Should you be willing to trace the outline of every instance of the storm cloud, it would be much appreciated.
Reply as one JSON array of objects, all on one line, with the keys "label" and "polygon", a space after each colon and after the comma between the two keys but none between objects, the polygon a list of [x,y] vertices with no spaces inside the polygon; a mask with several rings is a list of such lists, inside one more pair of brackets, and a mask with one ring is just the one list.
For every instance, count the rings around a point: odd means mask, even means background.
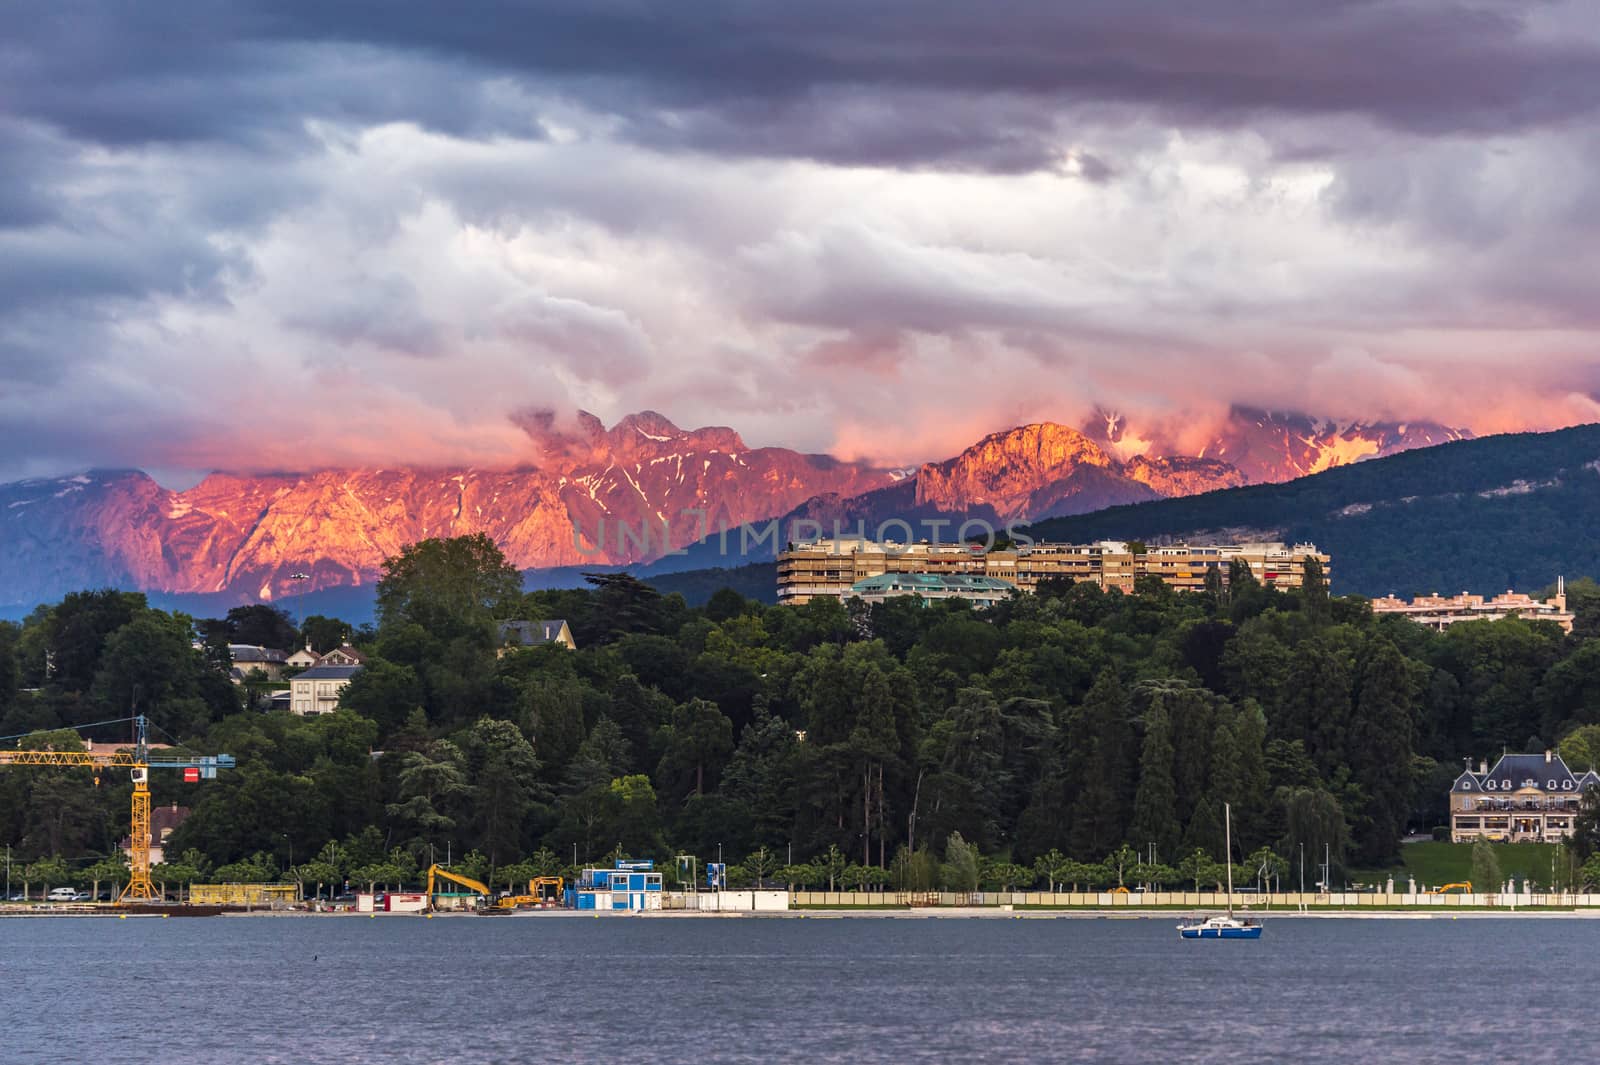
[{"label": "storm cloud", "polygon": [[1427,418],[1480,431],[1565,424],[1595,416],[1600,324],[1600,29],[1586,4],[1216,2],[1198,5],[882,2],[644,4],[623,0],[449,5],[29,2],[0,11],[0,478],[129,463],[169,470],[279,468],[404,461],[512,464],[529,458],[516,411],[585,407],[610,418],[648,406],[686,423],[732,423],[750,440],[899,462],[942,456],[990,430],[1028,419],[1076,420],[1099,404],[1163,419],[1201,420],[1235,402],[1341,417]]}]

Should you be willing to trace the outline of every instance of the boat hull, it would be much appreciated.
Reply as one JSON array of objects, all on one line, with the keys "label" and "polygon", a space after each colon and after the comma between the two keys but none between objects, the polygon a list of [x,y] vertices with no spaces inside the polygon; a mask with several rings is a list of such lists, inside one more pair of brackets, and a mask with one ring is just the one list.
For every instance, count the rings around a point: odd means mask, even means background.
[{"label": "boat hull", "polygon": [[1263,928],[1257,925],[1233,928],[1196,927],[1179,929],[1181,937],[1187,939],[1259,939]]}]

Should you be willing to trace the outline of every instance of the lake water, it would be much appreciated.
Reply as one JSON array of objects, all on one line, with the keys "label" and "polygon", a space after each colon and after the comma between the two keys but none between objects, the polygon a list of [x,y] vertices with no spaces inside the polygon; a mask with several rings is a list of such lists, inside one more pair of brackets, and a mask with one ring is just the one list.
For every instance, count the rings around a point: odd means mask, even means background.
[{"label": "lake water", "polygon": [[1600,921],[1564,919],[1271,920],[1259,942],[1184,942],[1172,919],[880,919],[404,918],[0,919],[0,986],[6,1014],[0,1057],[5,1062],[339,1063],[531,1062],[535,1061],[890,1062],[1452,1062],[1488,1057],[1526,1064],[1588,1059]]}]

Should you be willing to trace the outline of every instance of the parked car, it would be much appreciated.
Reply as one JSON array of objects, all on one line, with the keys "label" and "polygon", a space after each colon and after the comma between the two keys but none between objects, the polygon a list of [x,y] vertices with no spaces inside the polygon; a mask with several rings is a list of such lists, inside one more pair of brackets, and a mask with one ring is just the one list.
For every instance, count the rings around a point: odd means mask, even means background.
[{"label": "parked car", "polygon": [[88,892],[79,892],[74,895],[72,901],[77,902],[89,902],[94,901],[94,896]]},{"label": "parked car", "polygon": [[45,901],[55,903],[76,901],[79,893],[75,887],[58,887],[50,890]]},{"label": "parked car", "polygon": [[21,893],[16,893],[18,894],[11,895],[8,901],[13,902],[23,902],[28,901],[27,896]]}]

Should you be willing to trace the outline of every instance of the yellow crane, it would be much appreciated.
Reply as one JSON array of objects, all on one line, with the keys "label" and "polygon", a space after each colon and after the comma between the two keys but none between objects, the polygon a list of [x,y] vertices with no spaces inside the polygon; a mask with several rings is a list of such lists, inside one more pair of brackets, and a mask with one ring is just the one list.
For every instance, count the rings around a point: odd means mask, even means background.
[{"label": "yellow crane", "polygon": [[184,770],[186,783],[215,778],[218,769],[235,767],[236,761],[232,755],[195,756],[165,751],[151,753],[148,743],[148,721],[143,715],[95,723],[78,727],[86,728],[133,722],[135,739],[131,747],[106,752],[15,749],[0,750],[0,766],[50,766],[87,767],[94,770],[97,782],[102,771],[115,768],[128,768],[133,784],[130,841],[130,878],[118,899],[119,903],[154,901],[156,896],[150,877],[150,796],[148,783],[149,771],[153,768]]},{"label": "yellow crane", "polygon": [[491,897],[491,892],[487,885],[470,877],[455,873],[434,863],[428,870],[426,888],[427,896],[426,905],[430,913],[434,908],[434,898],[437,879],[447,880],[468,888],[482,896],[486,906]]}]

